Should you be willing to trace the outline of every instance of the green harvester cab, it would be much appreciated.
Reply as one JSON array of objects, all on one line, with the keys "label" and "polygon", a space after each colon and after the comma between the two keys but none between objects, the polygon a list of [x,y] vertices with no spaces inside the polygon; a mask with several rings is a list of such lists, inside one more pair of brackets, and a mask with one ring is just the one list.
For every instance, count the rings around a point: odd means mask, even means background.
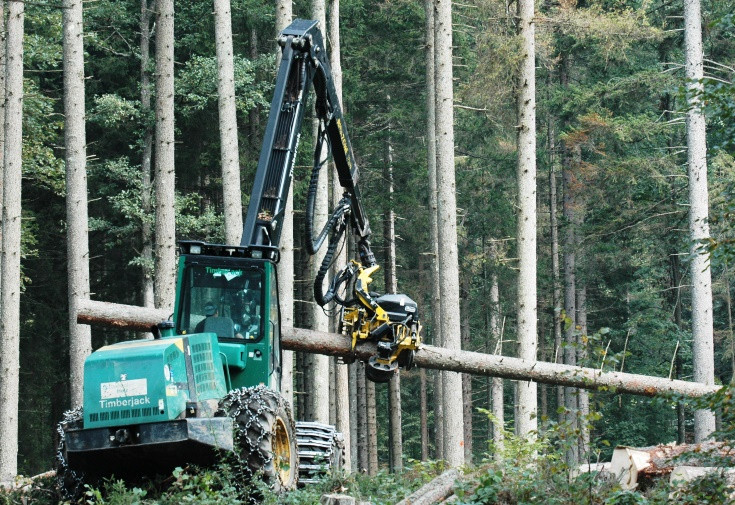
[{"label": "green harvester cab", "polygon": [[[279,395],[281,370],[280,327],[275,262],[277,251],[190,242],[180,242],[175,310],[171,320],[162,322],[153,330],[156,338],[122,342],[102,347],[89,356],[85,362],[83,407],[69,413],[60,428],[62,460],[60,480],[71,496],[77,483],[94,481],[109,475],[126,478],[167,472],[184,463],[210,465],[230,451],[238,450],[236,424],[243,422],[235,413],[243,410],[242,402],[261,402],[260,410],[284,411],[263,431],[268,431],[269,442],[278,447],[285,470],[274,472],[285,484],[295,483],[298,464],[293,421],[286,405]],[[275,459],[264,453],[264,460]]]}]

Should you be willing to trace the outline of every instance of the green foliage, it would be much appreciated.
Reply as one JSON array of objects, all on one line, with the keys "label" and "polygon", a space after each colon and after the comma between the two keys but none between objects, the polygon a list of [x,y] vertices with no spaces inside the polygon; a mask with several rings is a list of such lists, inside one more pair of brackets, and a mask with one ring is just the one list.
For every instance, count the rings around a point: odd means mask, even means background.
[{"label": "green foliage", "polygon": [[519,439],[506,431],[504,449],[491,448],[492,458],[484,461],[478,469],[464,478],[456,490],[459,505],[530,505],[540,503],[566,505],[680,505],[713,504],[724,505],[731,502],[733,488],[727,484],[722,472],[715,472],[685,483],[669,484],[664,477],[647,491],[623,490],[614,479],[597,472],[579,474],[564,463],[562,453],[565,447],[557,442],[564,437],[563,427],[557,427],[546,432],[533,442]]},{"label": "green foliage", "polygon": [[[539,253],[539,333],[542,359],[553,360],[552,326],[559,317],[566,328],[573,319],[551,303],[552,286],[547,174],[561,170],[564,148],[580,148],[581,163],[569,169],[584,217],[577,254],[577,280],[588,287],[589,328],[610,328],[587,336],[576,328],[574,350],[587,351],[586,365],[611,370],[669,376],[674,350],[682,362],[680,378],[691,377],[689,289],[673,286],[673,270],[685,274],[680,284],[687,286],[686,189],[682,94],[681,2],[628,0],[588,0],[584,2],[541,2],[536,26],[537,46]],[[520,56],[514,4],[469,0],[454,4],[455,137],[460,262],[467,289],[465,316],[470,328],[469,350],[515,354],[516,213],[516,72]],[[376,254],[382,250],[381,213],[391,204],[397,214],[399,287],[419,301],[427,342],[432,339],[429,291],[429,213],[426,169],[424,15],[422,3],[408,0],[346,0],[340,5],[344,104],[360,171],[360,185],[372,224]],[[61,9],[55,4],[30,2],[26,5],[23,224],[22,378],[21,385],[21,470],[33,474],[48,469],[53,456],[52,427],[67,401],[68,359],[65,265],[64,149]],[[142,272],[153,267],[141,254],[143,225],[153,225],[153,214],[143,210],[142,147],[155,113],[143,114],[140,105],[139,3],[102,0],[85,3],[85,59],[90,226],[91,289],[96,299],[139,304]],[[220,241],[223,235],[215,52],[211,3],[178,2],[176,14],[176,237]],[[715,283],[715,329],[719,379],[727,383],[733,373],[726,296],[735,252],[733,179],[734,104],[732,74],[735,45],[731,4],[719,1],[704,4],[707,64],[702,97],[708,121],[712,199],[712,266]],[[257,161],[274,78],[273,5],[253,0],[232,1],[240,156],[244,205]],[[672,405],[605,391],[592,397],[599,409],[589,417],[598,450],[609,453],[605,444],[647,445],[674,440],[676,419]],[[418,374],[407,373],[403,382],[405,460],[420,455]],[[355,477],[344,484],[368,496],[398,496],[403,477],[382,476],[376,480]],[[298,232],[312,135],[307,121],[294,171]],[[559,449],[579,436],[562,423],[553,424],[554,412],[562,411],[549,387],[545,424],[558,432],[548,443]],[[503,343],[490,341],[490,278],[499,277]],[[380,458],[387,461],[387,412],[384,389],[378,387]],[[488,419],[476,411],[473,416],[475,456],[485,449]],[[388,199],[383,175],[391,144],[396,192]],[[508,491],[524,496],[541,496],[524,475],[509,474],[522,483]],[[475,405],[487,406],[486,379],[473,379]],[[94,329],[95,346],[125,337],[117,332]],[[500,497],[507,488],[493,484],[499,474],[493,470],[482,487]],[[208,481],[193,477],[175,485],[206,488]],[[512,417],[511,387],[506,388],[507,419]],[[302,503],[314,503],[314,492],[304,489]],[[308,16],[306,4],[295,4],[296,15]],[[151,493],[134,499],[151,500]]]},{"label": "green foliage", "polygon": [[[262,480],[243,483],[229,465],[222,463],[212,468],[201,468],[191,467],[175,469],[171,475],[161,481],[147,482],[131,485],[114,478],[106,481],[99,487],[87,486],[83,501],[84,505],[176,505],[187,504],[220,505],[238,505],[244,503],[258,503],[262,505],[313,505],[319,502],[319,498],[326,493],[343,493],[376,505],[393,505],[438,474],[442,467],[431,463],[416,463],[400,474],[381,472],[376,476],[358,475],[338,475],[300,488],[288,493],[274,494]],[[33,503],[37,505],[53,505],[58,503],[55,490],[55,481],[52,477],[33,482],[23,491],[0,495],[0,505],[23,503]]]},{"label": "green foliage", "polygon": [[[216,111],[218,98],[217,87],[218,80],[217,73],[217,62],[214,56],[195,56],[188,61],[177,75],[176,84],[176,94],[181,98],[181,105],[177,111],[185,117],[190,116],[197,111],[205,110]],[[246,114],[256,106],[269,106],[269,101],[266,96],[273,86],[267,81],[255,81],[256,71],[261,68],[271,68],[274,64],[274,58],[270,55],[262,57],[254,62],[237,54],[234,58],[234,67],[236,106],[239,113]]]},{"label": "green foliage", "polygon": [[639,493],[634,491],[622,490],[612,492],[604,501],[604,505],[646,505],[649,503],[647,499]]},{"label": "green foliage", "polygon": [[105,94],[94,98],[94,106],[87,120],[97,123],[106,128],[117,128],[123,126],[127,123],[139,121],[140,113],[137,103],[114,94]]}]

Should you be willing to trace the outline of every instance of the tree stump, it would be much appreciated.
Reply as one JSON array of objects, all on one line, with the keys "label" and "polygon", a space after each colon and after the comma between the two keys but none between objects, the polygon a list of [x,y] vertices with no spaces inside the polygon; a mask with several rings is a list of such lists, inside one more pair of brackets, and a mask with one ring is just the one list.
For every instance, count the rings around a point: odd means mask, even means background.
[{"label": "tree stump", "polygon": [[320,499],[320,505],[355,505],[355,499],[351,496],[340,494],[324,494]]}]

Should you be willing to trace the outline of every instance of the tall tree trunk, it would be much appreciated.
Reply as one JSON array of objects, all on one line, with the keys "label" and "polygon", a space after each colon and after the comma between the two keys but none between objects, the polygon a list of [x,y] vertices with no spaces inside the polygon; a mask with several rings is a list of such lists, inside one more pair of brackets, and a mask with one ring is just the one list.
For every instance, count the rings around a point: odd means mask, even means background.
[{"label": "tall tree trunk", "polygon": [[[349,412],[349,373],[347,365],[339,362],[335,357],[335,388],[336,428],[345,436],[345,465],[347,469],[351,468],[352,455],[351,450],[351,428]],[[329,29],[330,41],[330,59],[333,81],[340,104],[342,105],[342,78],[340,32],[340,5],[339,0],[331,0]],[[342,195],[343,190],[339,182],[335,169],[333,173],[332,198],[334,203],[338,202]],[[339,269],[348,262],[347,246],[344,246],[335,260],[335,268]],[[334,319],[335,331],[339,326],[339,313]]]},{"label": "tall tree trunk", "polygon": [[153,130],[150,122],[151,106],[150,46],[151,18],[150,0],[141,0],[140,30],[141,34],[140,42],[141,62],[140,68],[141,80],[141,113],[144,123],[143,146],[141,160],[141,205],[144,217],[141,225],[142,257],[143,261],[142,274],[142,304],[146,307],[154,307],[153,236],[149,218],[152,214],[151,192],[152,190],[151,175],[153,144]]},{"label": "tall tree trunk", "polygon": [[[681,274],[679,254],[675,251],[670,254],[671,283],[674,290],[674,322],[679,330],[683,330],[682,308],[681,295]],[[685,407],[683,402],[677,401],[676,407],[677,413],[677,443],[682,444],[686,443],[686,430]],[[676,379],[680,379],[682,366],[681,353],[677,353],[675,360],[675,371]]]},{"label": "tall tree trunk", "polygon": [[[472,385],[472,375],[468,374],[462,374],[462,397],[464,425],[463,423],[464,453],[465,464],[472,465],[473,440],[473,425],[472,418],[473,408]],[[467,350],[470,346],[471,334],[469,317],[465,317],[461,322],[460,332],[462,347]],[[466,278],[462,280],[461,291],[461,305],[462,314],[469,315],[469,287]]]},{"label": "tall tree trunk", "polygon": [[89,299],[90,292],[86,159],[84,68],[83,27],[82,0],[68,0],[64,2],[63,17],[64,85],[66,192],[68,284],[69,309],[71,402],[73,406],[81,405],[83,398],[83,380],[84,360],[91,352],[91,328],[87,325],[78,325],[76,321],[78,300]]},{"label": "tall tree trunk", "polygon": [[[569,153],[569,149],[565,149],[563,177],[564,188],[563,207],[563,212],[565,220],[564,255],[564,297],[565,319],[565,365],[576,365],[576,352],[575,348],[576,338],[576,263],[575,217],[574,178],[572,170],[577,164],[573,161],[577,156]],[[572,434],[577,431],[578,395],[575,388],[567,387],[564,394],[568,429]],[[570,466],[576,465],[578,461],[577,443],[571,443],[568,448],[566,456],[567,462]],[[571,150],[576,150],[579,146],[572,146]]]},{"label": "tall tree trunk", "polygon": [[224,211],[225,243],[231,245],[239,245],[243,229],[242,206],[238,141],[238,131],[236,113],[236,104],[234,74],[234,62],[230,0],[214,0],[214,16],[215,40],[218,74],[218,92],[220,147]]},{"label": "tall tree trunk", "polygon": [[[451,0],[435,0],[435,80],[436,124],[438,229],[439,247],[439,274],[441,290],[441,332],[444,348],[460,350],[461,344],[457,330],[460,326],[458,246],[457,239],[453,112],[452,24]],[[455,372],[444,372],[443,389],[444,458],[451,467],[461,466],[464,462],[462,432],[457,428],[463,425],[462,397],[456,393],[461,390],[461,377]]]},{"label": "tall tree trunk", "polygon": [[157,15],[156,20],[156,114],[155,185],[156,216],[155,227],[155,304],[157,308],[173,309],[175,294],[176,263],[175,252],[176,245],[174,200],[175,196],[174,131],[174,0],[156,0]]},{"label": "tall tree trunk", "polygon": [[[311,401],[312,420],[329,424],[329,358],[321,355],[313,355],[308,359],[311,363],[312,380],[309,392],[309,397]],[[328,170],[322,168],[319,178],[319,182],[314,213],[314,225],[316,230],[320,230],[327,220],[329,196],[329,179]],[[328,331],[329,327],[329,319],[322,307],[312,302],[311,321],[313,330]],[[319,26],[323,33],[326,33],[326,13],[325,0],[312,0],[312,19],[319,21]],[[321,252],[311,257],[311,280],[315,277],[325,252]],[[314,118],[313,129],[315,139],[317,135],[318,120]],[[327,154],[325,148],[322,152],[324,167]]]},{"label": "tall tree trunk", "polygon": [[[331,358],[328,360],[329,364],[329,378],[328,382],[329,386],[329,424],[335,426],[336,426],[336,414],[337,416],[336,408],[335,393],[336,395],[335,375],[336,373],[335,366],[337,358]],[[334,331],[334,327],[330,327],[330,331]]]},{"label": "tall tree trunk", "polygon": [[[577,291],[577,324],[579,328],[578,349],[579,347],[579,359],[583,367],[586,366],[587,348],[586,342],[588,333],[587,324],[587,299],[586,284],[583,283]],[[579,404],[580,426],[579,455],[583,461],[590,456],[590,442],[589,399],[589,393],[585,390],[580,390],[578,400]]]},{"label": "tall tree trunk", "polygon": [[[493,242],[491,245],[491,260],[493,264],[493,269],[491,275],[490,298],[490,323],[491,341],[495,347],[494,353],[502,355],[502,334],[500,316],[499,284],[497,270],[497,245]],[[498,377],[493,377],[490,388],[492,411],[495,420],[492,424],[492,438],[496,448],[498,457],[501,457],[504,437],[504,390],[503,379]]]},{"label": "tall tree trunk", "polygon": [[[523,359],[537,360],[537,293],[536,270],[536,161],[535,58],[535,37],[534,0],[518,0],[519,25],[522,47],[517,103],[518,123],[518,162],[517,169],[519,210],[518,208],[517,234],[519,265],[518,288],[518,325],[519,357]],[[529,438],[537,432],[537,385],[533,382],[518,382],[518,396],[519,416],[516,420],[518,436]]]},{"label": "tall tree trunk", "polygon": [[[280,254],[280,260],[277,266],[279,303],[280,304],[281,322],[284,327],[294,325],[294,225],[293,184],[291,183],[285,207],[281,233]],[[292,351],[283,351],[282,361],[281,394],[292,406],[294,402],[294,380],[293,376],[294,360],[294,355]],[[276,36],[292,22],[292,0],[276,0]],[[281,54],[279,49],[278,54],[278,65],[280,65]]]},{"label": "tall tree trunk", "polygon": [[[684,0],[685,40],[685,68],[688,106],[686,122],[688,153],[687,157],[689,181],[689,228],[691,245],[692,311],[693,355],[694,381],[710,385],[714,383],[713,323],[711,275],[708,257],[702,246],[702,241],[710,237],[708,221],[708,198],[705,119],[698,94],[703,88],[703,57],[700,0]],[[715,417],[713,412],[706,410],[697,410],[695,414],[695,442],[701,442],[708,438],[715,429]]]},{"label": "tall tree trunk", "polygon": [[[0,2],[0,171],[4,166],[5,127],[6,80],[6,58],[7,54],[6,49],[6,21],[5,2]],[[2,247],[2,224],[3,190],[4,184],[0,176],[0,252]]]},{"label": "tall tree trunk", "polygon": [[[440,283],[438,265],[438,203],[436,160],[436,127],[435,58],[435,38],[434,5],[433,0],[424,0],[426,19],[425,37],[426,55],[426,81],[427,133],[426,137],[429,196],[429,210],[431,258],[431,284],[432,288],[431,303],[432,320],[431,321],[433,345],[442,346],[441,337]],[[433,389],[434,393],[434,428],[436,453],[435,458],[441,461],[444,457],[443,427],[444,423],[442,388],[443,374],[438,371],[434,373]]]},{"label": "tall tree trunk", "polygon": [[366,425],[367,436],[368,474],[372,476],[376,475],[378,471],[377,431],[378,433],[376,406],[376,397],[375,384],[371,381],[365,380],[366,397],[367,427]]},{"label": "tall tree trunk", "polygon": [[[256,105],[250,109],[248,114],[249,142],[253,153],[259,152],[261,142],[260,133],[260,117],[261,111],[260,106]],[[282,10],[280,5],[284,0],[276,0],[276,37],[291,21],[291,5]],[[258,33],[254,26],[250,28],[250,59],[254,61],[259,57]],[[276,69],[280,64],[281,52],[279,47],[277,54]],[[285,14],[288,13],[288,22],[281,27],[281,23],[285,21]],[[279,18],[284,15],[284,19]]]},{"label": "tall tree trunk", "polygon": [[[384,245],[385,249],[384,274],[385,289],[386,293],[395,294],[397,290],[396,255],[395,230],[395,214],[393,208],[394,179],[393,174],[393,151],[392,138],[390,137],[391,125],[388,125],[388,139],[386,147],[386,157],[383,174],[388,194],[387,208],[384,213]],[[393,376],[389,383],[390,450],[392,471],[397,472],[402,471],[402,458],[403,452],[402,429],[401,394],[401,377],[399,369]],[[386,102],[390,103],[390,98],[388,94]]]},{"label": "tall tree trunk", "polygon": [[17,473],[18,439],[19,363],[20,321],[20,269],[21,247],[21,201],[22,153],[24,2],[9,2],[7,32],[6,73],[5,136],[4,145],[2,235],[2,281],[0,287],[1,310],[0,333],[0,484],[11,483]]},{"label": "tall tree trunk", "polygon": [[357,374],[356,376],[357,367],[355,363],[347,365],[349,385],[349,393],[348,401],[349,405],[350,461],[350,471],[355,472],[359,472],[358,457],[358,405]]},{"label": "tall tree trunk", "polygon": [[367,473],[369,468],[368,439],[368,418],[366,381],[365,372],[365,365],[361,362],[356,362],[356,368],[357,400],[358,404],[357,409],[357,431],[359,435],[357,438],[358,452],[357,450],[358,470],[361,473]]},{"label": "tall tree trunk", "polygon": [[429,458],[429,443],[428,420],[427,387],[427,381],[426,370],[422,368],[419,370],[420,382],[420,419],[421,441],[421,461],[427,461]]},{"label": "tall tree trunk", "polygon": [[730,289],[731,289],[728,263],[725,261],[723,274],[725,285],[725,296],[728,326],[728,342],[730,354],[731,376],[731,383],[735,383],[735,335],[733,331],[732,302]]},{"label": "tall tree trunk", "polygon": [[[553,285],[552,294],[554,329],[554,354],[552,362],[557,363],[563,360],[561,315],[562,311],[561,302],[558,226],[557,209],[556,148],[554,123],[549,119],[548,137],[550,158],[549,169],[549,197],[551,244],[552,278]],[[557,408],[564,406],[564,387],[557,386]],[[559,421],[563,421],[564,413],[559,413]]]},{"label": "tall tree trunk", "polygon": [[[539,321],[539,360],[544,361],[549,361],[549,355],[546,337],[546,330],[544,322],[541,318]],[[539,417],[543,420],[548,418],[548,397],[549,389],[547,384],[541,384],[540,386],[539,399],[540,403],[539,410],[540,408]],[[541,304],[547,301],[540,298],[537,307],[537,313],[543,313],[544,308]],[[544,431],[545,427],[543,425],[539,427],[539,431]]]}]

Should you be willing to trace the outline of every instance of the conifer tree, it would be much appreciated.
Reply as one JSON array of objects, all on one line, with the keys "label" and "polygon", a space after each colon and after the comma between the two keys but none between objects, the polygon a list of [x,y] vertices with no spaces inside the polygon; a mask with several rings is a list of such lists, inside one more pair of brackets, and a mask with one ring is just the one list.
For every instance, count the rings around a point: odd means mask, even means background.
[{"label": "conifer tree", "polygon": [[[518,0],[519,27],[522,47],[517,103],[518,123],[517,135],[518,149],[517,171],[519,207],[517,221],[517,234],[519,265],[518,288],[518,327],[519,357],[534,362],[537,357],[537,296],[536,273],[536,117],[535,37],[534,0]],[[535,382],[522,381],[518,383],[518,417],[515,422],[518,435],[522,437],[532,437],[537,430],[537,386]]]},{"label": "conifer tree", "polygon": [[[454,140],[452,37],[452,13],[450,0],[435,0],[435,77],[437,176],[438,204],[439,274],[441,290],[441,332],[444,348],[460,349],[459,330],[460,325],[458,249],[457,236]],[[443,389],[443,400],[444,412],[443,431],[444,458],[450,466],[456,467],[464,464],[463,435],[459,427],[463,425],[463,413],[461,401],[461,376],[455,372],[444,372]]]},{"label": "conifer tree", "polygon": [[88,213],[87,194],[85,112],[83,23],[83,9],[81,0],[66,0],[63,8],[64,85],[66,188],[67,226],[67,248],[69,304],[70,366],[71,401],[74,406],[81,405],[83,398],[83,380],[84,360],[92,352],[91,329],[88,325],[78,325],[76,320],[78,301],[90,298],[88,226]]},{"label": "conifer tree", "polygon": [[5,134],[4,144],[2,232],[2,280],[0,286],[1,309],[0,334],[0,484],[10,484],[17,474],[18,454],[18,425],[20,329],[21,233],[22,130],[23,116],[23,70],[24,2],[9,2],[7,28],[6,51],[6,84],[4,128]]},{"label": "conifer tree", "polygon": [[223,201],[224,201],[225,244],[239,245],[243,229],[242,204],[240,185],[240,171],[234,73],[234,62],[230,0],[214,0],[215,39],[218,73],[218,88],[219,122]]},{"label": "conifer tree", "polygon": [[[708,259],[701,242],[710,237],[708,218],[709,206],[707,175],[706,125],[701,99],[698,95],[702,91],[703,61],[701,9],[699,0],[684,0],[685,41],[685,68],[688,106],[686,123],[687,131],[687,158],[689,182],[689,222],[692,287],[692,321],[694,380],[706,384],[714,384],[714,354],[711,271]],[[715,416],[713,412],[699,409],[695,414],[695,441],[701,442],[708,438],[715,429]]]},{"label": "conifer tree", "polygon": [[156,241],[155,252],[155,307],[171,310],[174,306],[176,265],[175,258],[176,236],[174,206],[175,193],[174,130],[174,0],[156,0],[157,15],[156,20],[156,104],[155,155],[155,193],[156,209],[155,232]]}]

